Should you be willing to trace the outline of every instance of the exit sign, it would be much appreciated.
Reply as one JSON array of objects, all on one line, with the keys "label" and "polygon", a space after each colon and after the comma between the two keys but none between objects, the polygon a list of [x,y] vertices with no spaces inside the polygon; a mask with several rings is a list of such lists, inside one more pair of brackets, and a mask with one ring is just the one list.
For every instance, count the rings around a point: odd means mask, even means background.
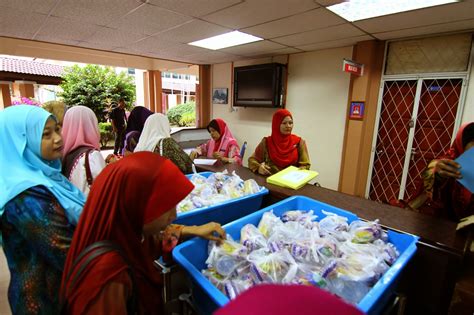
[{"label": "exit sign", "polygon": [[344,59],[343,62],[343,71],[350,73],[352,73],[359,76],[362,76],[363,74],[364,65],[362,64],[357,63],[351,60]]}]

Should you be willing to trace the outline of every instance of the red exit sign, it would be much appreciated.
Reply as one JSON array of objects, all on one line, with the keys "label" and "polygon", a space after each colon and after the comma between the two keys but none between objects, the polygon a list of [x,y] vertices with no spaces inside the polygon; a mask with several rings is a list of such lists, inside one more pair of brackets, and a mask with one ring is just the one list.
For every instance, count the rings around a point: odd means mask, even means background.
[{"label": "red exit sign", "polygon": [[343,71],[355,74],[355,75],[362,76],[363,74],[364,65],[362,64],[360,64],[350,60],[344,59],[343,62]]}]

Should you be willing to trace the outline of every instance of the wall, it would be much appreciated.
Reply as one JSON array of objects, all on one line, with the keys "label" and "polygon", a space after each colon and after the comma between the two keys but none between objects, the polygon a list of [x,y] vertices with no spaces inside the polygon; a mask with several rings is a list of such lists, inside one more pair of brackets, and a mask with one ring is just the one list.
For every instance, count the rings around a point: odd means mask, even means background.
[{"label": "wall", "polygon": [[[287,94],[287,109],[293,113],[295,123],[294,133],[301,136],[307,143],[312,164],[311,169],[316,170],[320,173],[317,180],[322,186],[337,190],[338,186],[344,132],[347,101],[350,77],[347,73],[342,72],[342,58],[352,58],[352,46],[306,53],[296,54],[289,57],[256,60],[237,63],[233,66],[271,62],[289,62]],[[239,143],[248,142],[247,150],[244,159],[244,165],[247,165],[247,160],[263,137],[271,134],[271,118],[276,109],[231,107],[231,104],[225,105],[214,104],[212,108],[212,117],[225,119]],[[229,101],[232,97],[232,63],[213,65],[212,78],[213,88],[229,87]]]},{"label": "wall", "polygon": [[[465,101],[462,119],[462,123],[469,122],[473,122],[474,120],[474,67],[472,64],[471,66],[471,71],[470,71],[468,87]],[[471,60],[474,59],[474,56],[471,56]]]}]

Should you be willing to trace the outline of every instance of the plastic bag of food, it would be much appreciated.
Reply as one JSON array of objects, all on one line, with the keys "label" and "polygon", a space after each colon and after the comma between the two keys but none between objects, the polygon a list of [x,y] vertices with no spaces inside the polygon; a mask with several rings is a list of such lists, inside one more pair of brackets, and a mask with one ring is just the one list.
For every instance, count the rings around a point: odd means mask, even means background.
[{"label": "plastic bag of food", "polygon": [[386,234],[382,229],[380,225],[377,220],[373,221],[367,221],[369,222],[363,221],[359,220],[352,222],[349,228],[349,233],[351,234],[351,238],[352,242],[357,243],[371,243],[378,239],[387,240],[388,238]]},{"label": "plastic bag of food", "polygon": [[249,251],[250,252],[257,249],[262,248],[267,246],[267,241],[266,239],[257,227],[256,227],[252,224],[246,224],[241,230],[241,234],[240,241],[242,245],[246,246]]},{"label": "plastic bag of food", "polygon": [[261,233],[267,238],[272,232],[274,228],[278,226],[283,224],[280,219],[273,214],[273,211],[269,211],[264,213],[258,225],[258,228]]},{"label": "plastic bag of food", "polygon": [[265,249],[262,249],[251,252],[247,259],[250,263],[250,270],[254,280],[257,283],[291,283],[296,275],[298,268],[295,261],[286,249],[272,253],[268,253]]}]

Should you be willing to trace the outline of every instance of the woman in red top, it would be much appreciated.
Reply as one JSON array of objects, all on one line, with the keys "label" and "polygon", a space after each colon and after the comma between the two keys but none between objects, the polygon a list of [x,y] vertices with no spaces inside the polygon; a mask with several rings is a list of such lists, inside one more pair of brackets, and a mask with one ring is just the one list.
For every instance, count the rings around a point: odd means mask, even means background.
[{"label": "woman in red top", "polygon": [[305,141],[299,136],[292,134],[293,124],[293,118],[291,113],[285,109],[279,109],[274,113],[272,121],[272,132],[270,137],[264,137],[248,160],[248,166],[253,172],[257,172],[262,175],[270,175],[276,173],[285,168],[292,165],[304,169],[310,169],[310,160]]},{"label": "woman in red top", "polygon": [[[219,240],[225,237],[225,233],[218,223],[209,223],[205,225],[189,227],[176,225],[169,225],[176,217],[175,205],[193,189],[193,185],[171,161],[150,152],[138,152],[106,167],[94,182],[74,235],[64,269],[60,296],[67,314],[127,314],[130,309],[131,296],[136,297],[133,309],[139,314],[155,314],[160,311],[161,281],[159,274],[152,262],[167,250],[168,254],[180,238],[190,235],[197,235],[208,239]],[[109,241],[119,249],[97,254],[101,249],[94,250],[81,256],[89,246],[101,241]],[[81,265],[86,265],[81,272]]]},{"label": "woman in red top", "polygon": [[420,212],[456,221],[468,216],[474,214],[474,198],[472,193],[456,180],[462,177],[461,172],[460,165],[454,160],[466,151],[474,146],[474,122],[470,122],[462,125],[457,133],[454,143],[448,152],[444,155],[430,162],[422,174],[422,185],[420,182],[419,189],[420,193],[408,203],[409,208],[414,209]]}]

